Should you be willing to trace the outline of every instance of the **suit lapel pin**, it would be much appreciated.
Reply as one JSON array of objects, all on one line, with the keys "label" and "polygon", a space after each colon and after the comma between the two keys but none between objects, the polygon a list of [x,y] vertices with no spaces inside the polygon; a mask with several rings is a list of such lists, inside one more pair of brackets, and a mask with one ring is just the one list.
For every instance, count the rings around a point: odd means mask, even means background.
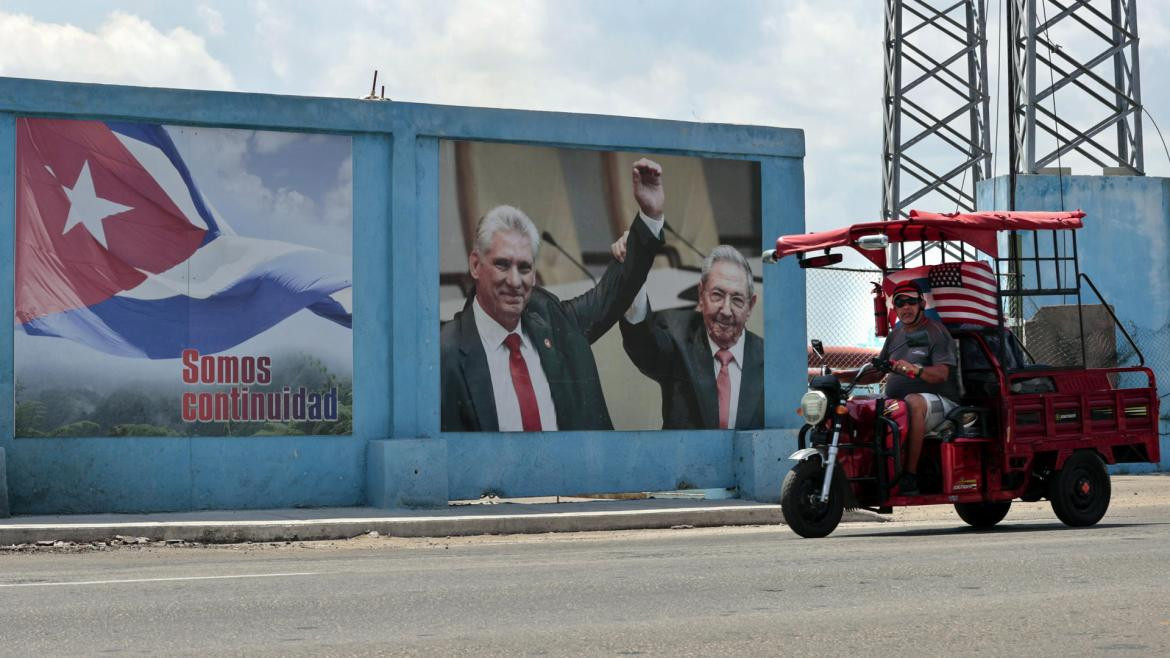
[{"label": "suit lapel pin", "polygon": [[546,338],[545,338],[543,342],[543,343],[547,350],[552,348],[552,344],[550,339]]}]

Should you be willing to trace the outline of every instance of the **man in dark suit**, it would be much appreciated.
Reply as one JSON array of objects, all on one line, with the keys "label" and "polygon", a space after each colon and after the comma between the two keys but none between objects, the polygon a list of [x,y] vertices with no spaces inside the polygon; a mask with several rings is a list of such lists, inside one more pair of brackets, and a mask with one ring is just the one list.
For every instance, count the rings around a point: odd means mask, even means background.
[{"label": "man in dark suit", "polygon": [[477,289],[462,311],[440,329],[441,377],[441,431],[527,431],[613,429],[590,345],[617,323],[641,288],[662,241],[664,195],[661,166],[644,158],[633,164],[633,192],[641,210],[623,240],[628,246],[628,255],[620,262],[612,262],[594,289],[565,302],[546,290],[535,287],[535,262],[541,235],[525,213],[508,205],[494,208],[480,219],[468,265]]},{"label": "man in dark suit", "polygon": [[[702,267],[697,311],[688,308],[653,312],[643,292],[620,323],[626,353],[642,373],[659,383],[662,394],[663,429],[762,428],[764,423],[763,374],[764,351],[762,338],[744,329],[757,300],[750,264],[733,246],[719,245],[707,256]],[[620,246],[615,245],[615,255],[620,255]]]}]

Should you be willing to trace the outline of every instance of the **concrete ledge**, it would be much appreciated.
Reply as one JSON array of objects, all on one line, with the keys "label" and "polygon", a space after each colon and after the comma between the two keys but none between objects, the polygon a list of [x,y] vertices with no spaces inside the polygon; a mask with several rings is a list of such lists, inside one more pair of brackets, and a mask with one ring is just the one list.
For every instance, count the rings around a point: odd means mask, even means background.
[{"label": "concrete ledge", "polygon": [[0,518],[8,518],[10,515],[10,509],[8,493],[7,480],[6,454],[4,448],[0,448]]}]

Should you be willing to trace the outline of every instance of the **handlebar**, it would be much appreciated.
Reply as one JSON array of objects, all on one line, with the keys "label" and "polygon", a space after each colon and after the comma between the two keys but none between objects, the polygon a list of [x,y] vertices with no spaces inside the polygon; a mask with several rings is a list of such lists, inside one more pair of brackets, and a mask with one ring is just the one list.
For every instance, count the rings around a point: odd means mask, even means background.
[{"label": "handlebar", "polygon": [[[856,386],[860,384],[861,378],[872,369],[887,374],[893,371],[892,364],[889,360],[881,359],[877,357],[873,357],[859,368],[853,371],[847,370],[839,370],[829,373],[837,377],[845,384],[842,391],[847,397]],[[849,378],[847,384],[844,378]]]}]

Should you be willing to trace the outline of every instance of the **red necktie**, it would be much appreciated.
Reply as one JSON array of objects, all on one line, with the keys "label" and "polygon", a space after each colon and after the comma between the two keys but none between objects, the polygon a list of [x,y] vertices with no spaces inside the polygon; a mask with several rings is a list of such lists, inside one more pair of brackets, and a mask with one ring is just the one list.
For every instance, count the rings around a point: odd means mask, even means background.
[{"label": "red necktie", "polygon": [[518,399],[522,423],[523,431],[541,431],[542,427],[539,410],[529,373],[526,363],[520,351],[521,339],[520,335],[516,333],[511,333],[504,339],[504,344],[510,351],[509,365],[513,386]]},{"label": "red necktie", "polygon": [[725,349],[720,349],[716,352],[715,357],[721,365],[717,378],[717,393],[719,409],[719,429],[728,429],[731,391],[730,373],[727,366],[733,359],[732,353]]}]

